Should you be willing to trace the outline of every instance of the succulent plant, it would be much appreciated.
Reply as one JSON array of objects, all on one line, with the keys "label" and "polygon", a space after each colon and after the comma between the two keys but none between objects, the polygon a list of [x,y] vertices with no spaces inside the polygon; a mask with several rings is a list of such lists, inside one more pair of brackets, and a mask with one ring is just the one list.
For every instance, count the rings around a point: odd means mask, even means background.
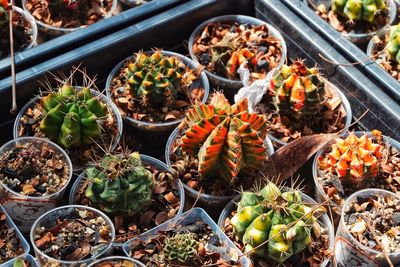
[{"label": "succulent plant", "polygon": [[291,189],[284,193],[274,184],[270,182],[258,192],[243,192],[238,207],[237,212],[232,218],[230,222],[234,229],[235,235],[242,240],[245,247],[245,251],[250,253],[255,256],[263,258],[269,258],[277,262],[283,262],[292,256],[301,252],[311,244],[312,240],[311,231],[320,232],[320,226],[313,214],[318,211],[323,211],[322,207],[318,209],[313,209],[302,202],[300,190]]},{"label": "succulent plant", "polygon": [[178,93],[181,91],[182,83],[189,83],[196,78],[192,71],[183,64],[178,57],[164,55],[160,50],[156,50],[151,55],[147,55],[144,53],[138,53],[135,58],[135,62],[130,62],[124,70],[128,88],[132,93],[133,96],[138,99],[145,105],[156,105],[163,104],[166,106],[171,106],[176,98]]},{"label": "succulent plant", "polygon": [[272,96],[274,105],[281,116],[287,116],[294,119],[302,119],[319,114],[321,105],[325,91],[324,88],[324,83],[320,76],[317,68],[307,68],[302,61],[298,60],[289,66],[283,65],[277,74],[270,82],[270,86],[269,91]]},{"label": "succulent plant", "polygon": [[40,99],[40,104],[45,116],[40,123],[40,129],[48,138],[66,148],[74,148],[94,143],[95,140],[99,139],[102,133],[101,122],[100,120],[107,115],[107,106],[94,96],[88,87],[79,90],[67,84],[59,88],[58,91],[52,92]]},{"label": "succulent plant", "polygon": [[389,36],[389,40],[385,48],[386,53],[389,55],[390,59],[395,61],[400,64],[400,24],[391,27],[390,35]]},{"label": "succulent plant", "polygon": [[172,263],[178,263],[183,264],[188,263],[192,260],[197,257],[197,253],[199,242],[195,238],[195,234],[191,233],[178,233],[173,235],[166,238],[164,244],[163,253],[167,260]]},{"label": "succulent plant", "polygon": [[215,93],[208,104],[196,104],[186,113],[185,124],[188,128],[182,138],[182,150],[193,156],[197,156],[199,162],[198,167],[198,171],[203,175],[217,174],[232,185],[235,181],[241,170],[260,167],[265,162],[266,156],[266,148],[264,144],[264,140],[266,135],[266,119],[262,116],[248,112],[248,100],[244,99],[237,103],[231,106],[228,101],[222,93]]},{"label": "succulent plant", "polygon": [[138,153],[132,153],[128,154],[118,154],[116,155],[108,154],[94,167],[87,169],[86,174],[90,182],[84,196],[90,199],[92,205],[98,208],[107,214],[129,216],[136,214],[138,212],[150,202],[152,195],[153,185],[153,178],[151,172],[143,166]]},{"label": "succulent plant", "polygon": [[7,31],[9,26],[9,15],[7,11],[8,5],[9,5],[7,0],[0,0],[0,30],[4,30]]},{"label": "succulent plant", "polygon": [[343,186],[350,186],[358,188],[367,186],[378,174],[379,172],[382,159],[382,152],[384,147],[381,143],[381,132],[375,130],[371,133],[376,137],[378,142],[374,142],[372,138],[365,134],[358,138],[354,133],[350,133],[346,138],[337,138],[335,142],[331,147],[331,152],[319,158],[318,165],[321,170],[328,170],[338,176]]},{"label": "succulent plant", "polygon": [[386,9],[385,0],[332,0],[332,10],[344,16],[350,20],[355,22],[360,21],[373,22],[376,16],[376,14]]}]

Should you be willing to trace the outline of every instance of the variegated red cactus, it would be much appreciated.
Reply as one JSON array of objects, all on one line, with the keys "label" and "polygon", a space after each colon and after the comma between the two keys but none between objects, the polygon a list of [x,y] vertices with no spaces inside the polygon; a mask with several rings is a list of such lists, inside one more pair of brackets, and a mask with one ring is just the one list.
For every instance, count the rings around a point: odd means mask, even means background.
[{"label": "variegated red cactus", "polygon": [[374,142],[372,138],[365,134],[358,138],[354,133],[350,133],[346,139],[338,138],[334,144],[332,144],[332,151],[319,159],[319,167],[323,170],[330,170],[338,176],[342,184],[349,184],[354,185],[357,187],[362,183],[376,177],[379,173],[382,156],[382,152],[384,147],[381,143],[381,132],[375,130],[371,133],[376,137],[377,141]]},{"label": "variegated red cactus", "polygon": [[264,117],[256,114],[252,114],[248,112],[248,101],[245,99],[231,106],[228,101],[222,93],[215,93],[208,104],[195,104],[186,114],[185,123],[188,128],[182,138],[182,150],[193,156],[197,155],[199,162],[198,170],[203,175],[218,174],[232,185],[239,173],[244,169],[261,167],[266,159],[266,148],[264,144],[264,140],[266,136],[266,121]]}]

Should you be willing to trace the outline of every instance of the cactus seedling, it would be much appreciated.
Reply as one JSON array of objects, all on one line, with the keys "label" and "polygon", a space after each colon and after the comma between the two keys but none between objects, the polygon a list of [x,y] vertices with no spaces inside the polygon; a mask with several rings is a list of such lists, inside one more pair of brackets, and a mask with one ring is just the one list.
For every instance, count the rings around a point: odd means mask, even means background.
[{"label": "cactus seedling", "polygon": [[377,13],[381,12],[387,8],[384,0],[332,0],[332,10],[344,16],[350,20],[354,22],[360,21],[373,22]]},{"label": "cactus seedling", "polygon": [[163,253],[168,261],[172,263],[185,264],[189,263],[190,261],[197,257],[197,251],[199,243],[195,238],[195,234],[191,233],[178,233],[172,236],[168,236],[165,240],[163,251]]},{"label": "cactus seedling", "polygon": [[387,44],[384,49],[385,49],[386,53],[389,57],[392,60],[400,64],[400,24],[399,24],[395,26],[392,26],[390,31],[389,40]]}]

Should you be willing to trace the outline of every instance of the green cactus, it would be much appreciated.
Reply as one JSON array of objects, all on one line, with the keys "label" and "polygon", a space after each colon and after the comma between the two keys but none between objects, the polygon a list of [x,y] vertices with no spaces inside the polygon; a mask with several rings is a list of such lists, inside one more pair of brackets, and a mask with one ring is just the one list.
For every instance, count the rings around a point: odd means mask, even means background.
[{"label": "green cactus", "polygon": [[90,199],[92,205],[108,214],[114,215],[131,216],[138,212],[150,202],[154,185],[151,172],[142,165],[139,153],[131,153],[129,154],[120,154],[116,155],[108,154],[98,163],[96,167],[92,167],[86,170],[87,177],[90,181],[88,188],[86,189],[85,196]]},{"label": "green cactus", "polygon": [[141,101],[145,106],[150,105],[157,105],[162,104],[166,106],[171,106],[174,102],[181,89],[183,79],[190,81],[195,79],[193,71],[189,69],[176,57],[163,55],[161,51],[157,50],[150,55],[146,55],[145,53],[138,53],[135,58],[135,61],[128,64],[124,71],[125,80],[127,81],[127,85],[133,96]]},{"label": "green cactus", "polygon": [[400,63],[400,22],[397,26],[392,26],[390,31],[389,40],[386,46],[385,45],[385,50],[390,59],[396,61],[399,65]]},{"label": "green cactus", "polygon": [[93,96],[89,88],[83,88],[81,91],[69,85],[63,85],[57,92],[53,92],[41,98],[40,104],[45,116],[40,123],[40,130],[50,139],[65,148],[76,148],[84,145],[88,145],[93,143],[100,138],[102,131],[100,119],[107,115],[107,106],[94,96]]},{"label": "green cactus", "polygon": [[[302,203],[300,191],[292,189],[286,192],[282,193],[277,186],[270,182],[259,192],[243,192],[241,199],[238,205],[237,213],[233,216],[230,222],[234,229],[235,235],[242,240],[245,247],[245,252],[248,252],[255,256],[263,258],[269,258],[277,262],[282,263],[290,257],[301,252],[312,242],[311,233],[313,229],[319,232],[319,225],[313,214],[317,211]],[[324,209],[317,209],[319,211]]]},{"label": "green cactus", "polygon": [[344,16],[350,20],[355,22],[360,21],[373,22],[377,14],[378,13],[386,9],[385,0],[332,0],[332,10]]},{"label": "green cactus", "polygon": [[176,235],[170,236],[166,238],[164,244],[163,253],[166,259],[167,260],[172,263],[176,263],[183,264],[188,263],[192,260],[197,257],[197,251],[199,243],[196,239],[195,234],[191,233],[177,233]]}]

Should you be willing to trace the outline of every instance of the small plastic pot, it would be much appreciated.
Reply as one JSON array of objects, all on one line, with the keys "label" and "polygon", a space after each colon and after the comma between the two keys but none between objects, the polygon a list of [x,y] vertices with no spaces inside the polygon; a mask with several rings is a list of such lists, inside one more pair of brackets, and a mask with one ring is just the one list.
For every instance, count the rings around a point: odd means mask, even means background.
[{"label": "small plastic pot", "polygon": [[[120,114],[118,109],[113,102],[108,99],[105,95],[96,90],[90,89],[91,92],[94,97],[98,97],[108,108],[108,112],[112,113],[113,116],[118,129],[118,133],[112,143],[111,150],[114,150],[118,144],[122,135],[123,129],[123,125],[122,118]],[[36,96],[23,106],[19,112],[15,120],[13,128],[13,135],[15,139],[20,137],[19,132],[22,125],[20,122],[22,117],[23,117],[28,109],[33,107],[36,104],[40,102],[41,96]],[[83,170],[83,166],[73,165],[73,169],[75,173],[79,173]],[[84,87],[77,86],[73,86],[77,89],[81,90]]]},{"label": "small plastic pot", "polygon": [[56,207],[62,203],[65,191],[72,178],[73,168],[70,159],[64,150],[56,144],[48,140],[34,137],[22,137],[9,141],[0,148],[0,155],[16,146],[28,143],[38,146],[42,145],[46,143],[57,153],[62,155],[62,159],[67,166],[69,171],[67,180],[63,187],[56,192],[47,196],[35,197],[23,195],[14,191],[0,181],[0,195],[2,196],[0,202],[6,210],[15,223],[24,234],[29,233],[31,226],[35,221],[39,217],[46,212]]},{"label": "small plastic pot", "polygon": [[152,0],[121,0],[119,1],[128,7],[132,8],[135,7],[149,3]]},{"label": "small plastic pot", "polygon": [[[173,121],[163,122],[158,122],[152,123],[134,119],[128,116],[124,116],[124,121],[134,128],[140,129],[146,131],[155,132],[166,131],[170,131],[176,127],[185,118],[183,117]],[[113,102],[112,99],[111,89],[113,80],[119,73],[121,69],[127,61],[135,60],[136,54],[125,59],[120,62],[113,68],[108,77],[106,83],[106,93],[111,102]],[[203,104],[207,99],[210,91],[209,83],[206,74],[202,72],[199,77],[194,83],[197,86],[192,86],[190,90],[197,87],[204,89],[204,95],[202,101]],[[168,56],[172,56],[180,59],[183,63],[189,67],[194,70],[198,68],[199,64],[184,56],[180,54],[173,52],[163,50],[161,54]],[[143,53],[149,54],[153,53],[153,51],[147,51]]]},{"label": "small plastic pot", "polygon": [[[378,251],[365,246],[358,241],[347,229],[344,216],[345,216],[345,211],[349,209],[352,202],[358,197],[365,198],[378,195],[390,197],[394,199],[400,196],[388,191],[379,189],[364,189],[354,193],[348,197],[344,205],[341,213],[339,227],[335,239],[335,244],[334,253],[337,266],[360,266],[373,267],[382,266],[389,266],[385,257],[381,251]],[[387,254],[394,266],[399,266],[400,262],[400,250],[397,252],[393,252]]]},{"label": "small plastic pot", "polygon": [[[82,25],[81,27],[71,28],[57,27],[50,25],[47,24],[39,20],[35,19],[38,29],[42,32],[54,37],[69,33],[91,25]],[[111,7],[107,14],[105,15],[103,19],[111,17],[116,9],[118,4],[118,0],[113,0],[112,6]],[[23,9],[28,13],[34,18],[29,11],[26,6],[26,0],[21,0]]]},{"label": "small plastic pot", "polygon": [[[354,43],[366,43],[375,35],[381,30],[387,26],[392,24],[394,21],[396,17],[396,11],[397,13],[396,5],[394,1],[395,0],[385,0],[388,10],[388,15],[389,17],[385,26],[372,32],[366,33],[341,33],[341,35],[350,41]],[[312,8],[311,4],[308,3],[311,2],[316,7],[322,4],[324,4],[327,8],[327,10],[329,10],[331,6],[331,0],[303,0],[304,3],[311,8]]]},{"label": "small plastic pot", "polygon": [[[242,196],[238,195],[228,203],[221,213],[219,218],[218,221],[218,225],[221,230],[224,231],[225,227],[225,223],[226,217],[227,219],[235,208],[236,210],[237,204],[240,200],[241,197]],[[334,247],[334,240],[335,234],[333,225],[327,214],[324,214],[319,220],[319,221],[324,227],[327,230],[329,238],[329,248],[332,252],[333,251]],[[302,199],[305,203],[312,204],[318,204],[316,201],[307,195],[301,192]],[[331,260],[327,258],[320,266],[320,267],[331,266],[329,265],[331,261]],[[283,191],[287,191],[287,187],[286,189],[285,187]]]},{"label": "small plastic pot", "polygon": [[[60,266],[83,267],[96,260],[109,251],[112,245],[113,241],[115,237],[115,229],[111,220],[105,214],[98,210],[93,208],[79,205],[69,205],[56,208],[47,212],[37,219],[32,226],[30,233],[30,240],[34,250],[36,258],[41,266]],[[110,228],[111,234],[111,238],[109,243],[104,245],[100,252],[87,259],[76,261],[69,261],[53,258],[49,256],[44,253],[36,246],[35,241],[35,233],[37,228],[52,228],[56,225],[55,223],[58,218],[69,214],[74,212],[78,208],[81,210],[87,210],[94,213],[102,218],[106,221]]]},{"label": "small plastic pot", "polygon": [[132,263],[134,267],[144,267],[146,266],[142,263],[138,261],[131,258],[119,256],[111,256],[113,257],[109,257],[103,258],[95,262],[90,264],[88,267],[103,267],[102,263],[103,264],[108,263],[114,264],[112,265],[113,267],[115,263],[121,261],[128,261]]},{"label": "small plastic pot", "polygon": [[[377,44],[376,46],[375,38],[379,38],[379,39],[384,41],[386,46],[386,37],[388,37],[390,35],[391,27],[386,27],[380,31],[369,41],[367,49],[367,54],[369,58],[372,58],[373,56],[374,51],[377,49]],[[378,63],[376,59],[374,59],[377,63]],[[396,26],[391,26],[394,27]]]},{"label": "small plastic pot", "polygon": [[[192,59],[197,63],[199,62],[196,56],[193,51],[193,46],[196,38],[203,30],[207,25],[211,23],[222,22],[237,22],[241,24],[260,25],[265,24],[268,28],[270,36],[274,37],[280,40],[282,48],[280,61],[276,67],[267,73],[267,77],[272,75],[276,69],[280,69],[280,68],[284,63],[286,59],[287,49],[285,41],[282,36],[280,32],[274,27],[262,20],[253,17],[242,15],[225,15],[223,16],[215,17],[208,20],[200,24],[192,33],[189,39],[188,46],[189,52]],[[205,69],[204,71],[207,75],[210,80],[211,84],[222,89],[224,93],[229,100],[233,100],[234,96],[241,87],[243,87],[243,82],[240,80],[233,80],[222,77],[211,72]]]},{"label": "small plastic pot", "polygon": [[[351,108],[350,103],[344,93],[338,88],[328,81],[329,80],[324,79],[325,84],[326,83],[330,83],[330,88],[336,90],[338,94],[339,94],[342,101],[342,105],[346,112],[345,121],[345,127],[340,131],[343,133],[347,132],[347,131],[351,124],[352,118],[352,112]],[[287,145],[289,143],[283,141],[278,138],[275,137],[271,134],[269,134],[269,137],[273,143],[277,148]]]},{"label": "small plastic pot", "polygon": [[[182,183],[186,194],[187,198],[193,201],[197,200],[198,206],[202,207],[208,211],[212,213],[223,208],[230,200],[236,196],[235,194],[228,196],[218,196],[202,193],[190,187],[185,183]],[[169,138],[165,150],[165,157],[168,167],[171,167],[172,163],[170,157],[175,146],[175,144],[179,134],[179,128],[176,128],[172,133]],[[271,156],[274,152],[274,148],[270,139],[267,137],[265,140],[268,155]]]},{"label": "small plastic pot", "polygon": [[19,257],[7,262],[6,263],[1,265],[3,267],[14,267],[14,265],[18,258],[22,258],[23,259],[30,264],[30,267],[40,267],[39,263],[37,261],[32,255],[28,254],[27,254],[24,256]]},{"label": "small plastic pot", "polygon": [[159,231],[164,231],[176,228],[176,226],[185,226],[200,221],[204,222],[210,227],[213,232],[219,239],[222,244],[215,245],[223,248],[228,255],[239,255],[239,262],[241,267],[245,267],[250,266],[250,262],[240,251],[233,243],[221,230],[218,226],[203,209],[199,208],[194,208],[178,216],[177,220],[171,220],[164,223],[146,232],[141,235],[126,242],[123,247],[124,253],[129,257],[131,257],[131,250],[135,241],[137,240],[141,240],[145,241],[157,235]]},{"label": "small plastic pot", "polygon": [[[147,164],[156,168],[157,170],[162,171],[166,171],[168,170],[168,166],[163,162],[153,157],[141,154],[140,156],[143,163]],[[77,191],[81,185],[82,184],[82,180],[85,179],[85,172],[86,171],[82,172],[74,183],[71,189],[69,197],[69,204],[72,205],[78,204],[76,202],[76,196]],[[183,212],[185,201],[185,193],[184,188],[181,181],[177,180],[178,191],[179,193],[179,198],[180,204],[179,209],[175,217],[176,219]],[[123,244],[124,243],[115,243],[114,241],[113,246],[114,248],[118,249],[122,248]]]},{"label": "small plastic pot", "polygon": [[[7,212],[1,204],[0,206],[0,211],[5,213],[6,215],[6,223],[8,227],[8,228],[12,228],[16,230],[15,231],[16,235],[21,242],[22,247],[24,252],[21,256],[20,254],[19,257],[26,257],[30,250],[30,247],[28,243],[18,228],[14,223]],[[10,260],[2,263],[0,263],[0,266],[4,266],[6,267],[11,266],[13,265],[9,265],[15,260],[13,259]]]}]

